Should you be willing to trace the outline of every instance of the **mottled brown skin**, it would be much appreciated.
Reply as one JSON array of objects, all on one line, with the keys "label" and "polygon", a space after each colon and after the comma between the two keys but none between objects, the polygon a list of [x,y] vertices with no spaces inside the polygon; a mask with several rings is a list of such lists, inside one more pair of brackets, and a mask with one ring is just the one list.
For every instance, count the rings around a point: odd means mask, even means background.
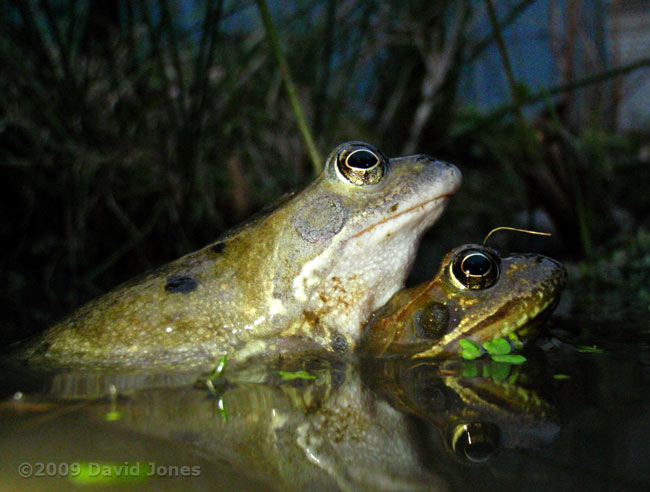
[{"label": "mottled brown skin", "polygon": [[234,360],[300,347],[318,346],[330,350],[348,350],[357,341],[361,325],[373,310],[384,304],[403,282],[422,233],[442,214],[449,196],[460,187],[460,173],[454,166],[422,155],[387,159],[374,147],[358,142],[349,142],[336,148],[329,156],[322,174],[301,192],[284,201],[276,209],[232,231],[214,243],[121,286],[87,304],[48,331],[22,351],[21,357],[38,367],[91,368],[185,368],[197,366],[210,368],[223,354]]},{"label": "mottled brown skin", "polygon": [[[549,258],[534,254],[513,254],[501,257],[494,249],[479,245],[468,244],[454,249],[446,255],[436,276],[432,281],[399,292],[384,306],[375,313],[365,328],[358,350],[365,355],[380,356],[398,355],[402,356],[447,358],[460,356],[462,349],[459,344],[460,339],[470,339],[479,345],[492,339],[507,337],[511,332],[524,337],[531,336],[539,321],[556,306],[565,283],[566,273],[562,265]],[[496,261],[496,274],[491,280],[493,284],[483,288],[470,289],[454,275],[454,262],[466,256],[466,251],[479,251]]]}]

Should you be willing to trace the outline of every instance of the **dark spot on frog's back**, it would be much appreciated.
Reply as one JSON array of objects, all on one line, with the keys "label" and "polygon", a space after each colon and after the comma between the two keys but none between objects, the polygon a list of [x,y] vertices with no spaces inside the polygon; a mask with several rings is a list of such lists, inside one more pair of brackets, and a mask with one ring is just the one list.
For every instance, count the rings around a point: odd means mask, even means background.
[{"label": "dark spot on frog's back", "polygon": [[171,293],[181,293],[185,294],[193,291],[197,288],[198,284],[198,280],[194,277],[185,275],[171,275],[167,277],[167,282],[165,286],[165,290]]},{"label": "dark spot on frog's back", "polygon": [[225,247],[225,242],[219,242],[210,247],[211,251],[217,254],[218,254],[222,253]]}]

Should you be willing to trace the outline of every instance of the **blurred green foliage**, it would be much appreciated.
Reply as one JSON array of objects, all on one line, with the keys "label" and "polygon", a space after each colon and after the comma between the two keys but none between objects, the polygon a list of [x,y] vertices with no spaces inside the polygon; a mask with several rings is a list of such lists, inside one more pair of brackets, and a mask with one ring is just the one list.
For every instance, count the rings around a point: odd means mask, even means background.
[{"label": "blurred green foliage", "polygon": [[[0,233],[5,246],[0,265],[3,338],[9,341],[40,330],[81,303],[140,272],[202,246],[274,198],[311,180],[311,168],[254,2],[198,1],[190,13],[174,1],[2,1],[0,20],[0,171],[4,189]],[[492,36],[479,39],[471,27],[485,12],[475,2],[429,1],[399,2],[312,0],[290,9],[271,2],[272,12],[302,107],[322,154],[344,140],[363,139],[375,143],[390,156],[421,151],[451,160],[463,169],[466,184],[423,247],[423,274],[435,272],[441,253],[463,241],[479,242],[492,226],[513,225],[556,229],[555,241],[547,248],[561,258],[593,257],[605,241],[626,234],[648,220],[649,194],[629,193],[649,166],[641,164],[642,137],[613,135],[600,128],[569,128],[561,108],[547,101],[544,114],[531,123],[532,144],[523,143],[516,122],[498,112],[485,116],[458,102],[461,70],[492,42]],[[515,21],[531,0],[518,2],[500,21],[502,27]],[[525,238],[522,247],[539,250],[541,240]],[[525,86],[517,85],[521,98],[531,94]],[[509,239],[499,247],[521,246]]]},{"label": "blurred green foliage", "polygon": [[597,256],[571,265],[569,269],[569,302],[571,306],[571,313],[587,319],[607,319],[627,322],[650,318],[650,229],[642,227],[634,233],[624,237],[620,236],[610,241]]}]

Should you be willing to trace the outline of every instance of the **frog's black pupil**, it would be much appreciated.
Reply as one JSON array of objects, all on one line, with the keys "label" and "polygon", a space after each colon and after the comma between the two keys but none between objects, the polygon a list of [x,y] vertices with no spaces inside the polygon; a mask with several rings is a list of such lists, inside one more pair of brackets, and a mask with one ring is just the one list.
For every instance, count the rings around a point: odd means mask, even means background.
[{"label": "frog's black pupil", "polygon": [[492,267],[492,263],[489,258],[481,253],[471,253],[462,261],[462,270],[466,275],[477,276],[482,276],[488,273]]},{"label": "frog's black pupil", "polygon": [[376,165],[378,160],[377,156],[373,153],[367,150],[358,150],[350,155],[347,160],[347,163],[349,167],[360,169],[368,169]]}]

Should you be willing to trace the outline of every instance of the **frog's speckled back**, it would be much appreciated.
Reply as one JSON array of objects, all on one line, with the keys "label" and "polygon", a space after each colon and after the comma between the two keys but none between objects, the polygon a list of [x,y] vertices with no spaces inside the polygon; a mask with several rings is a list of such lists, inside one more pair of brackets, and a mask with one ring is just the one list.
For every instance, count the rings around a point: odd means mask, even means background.
[{"label": "frog's speckled back", "polygon": [[310,185],[273,210],[206,247],[163,266],[88,303],[24,349],[23,357],[32,363],[68,367],[141,367],[154,368],[210,366],[222,355],[242,359],[264,352],[314,346],[344,351],[356,342],[361,323],[402,285],[422,233],[440,217],[449,196],[457,191],[462,178],[455,166],[420,155],[387,160],[375,147],[359,142],[349,142],[336,148],[329,156],[322,174]]}]

